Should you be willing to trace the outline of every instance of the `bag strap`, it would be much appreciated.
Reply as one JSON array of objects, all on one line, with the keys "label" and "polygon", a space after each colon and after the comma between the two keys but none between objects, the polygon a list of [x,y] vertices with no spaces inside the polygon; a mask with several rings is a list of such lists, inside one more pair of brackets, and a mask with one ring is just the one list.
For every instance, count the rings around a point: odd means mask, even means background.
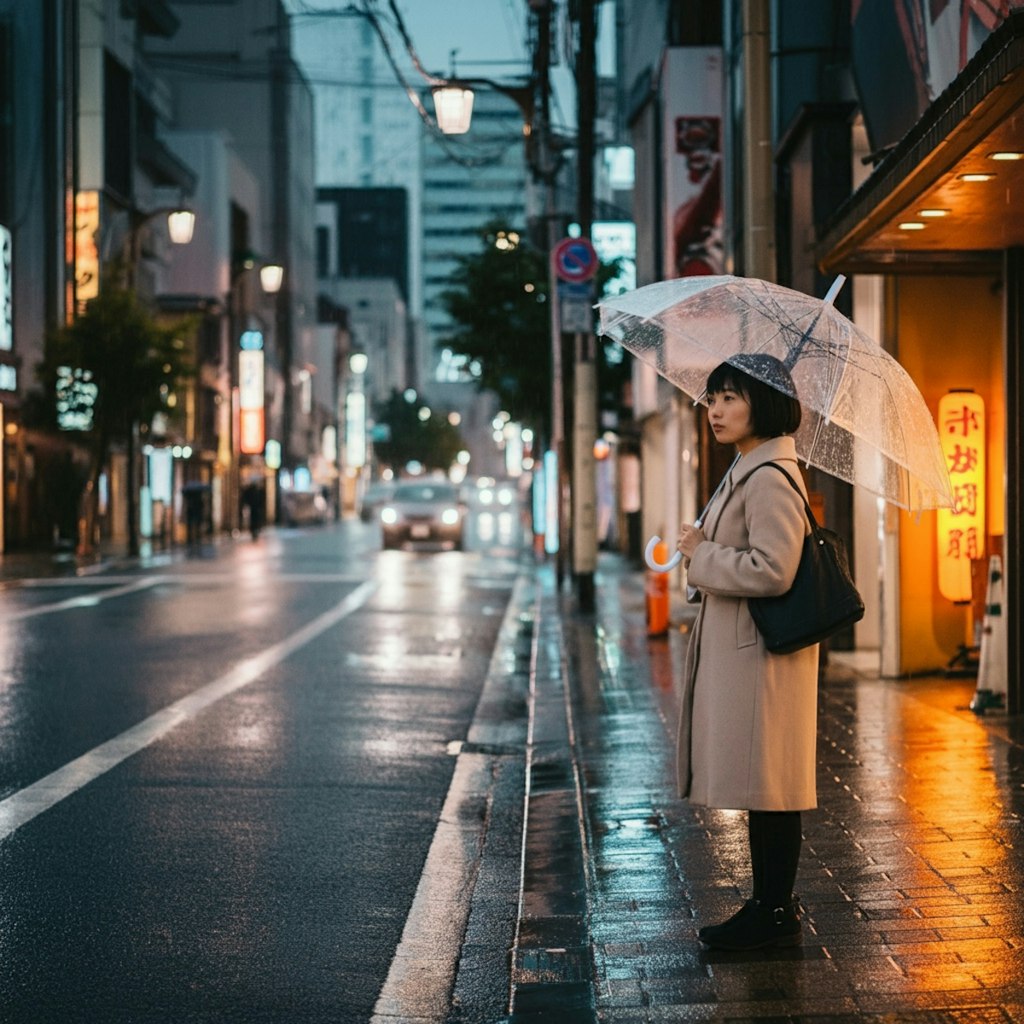
[{"label": "bag strap", "polygon": [[811,526],[812,532],[816,537],[821,528],[815,517],[810,505],[802,491],[788,471],[776,462],[769,461],[751,471],[751,475],[759,469],[765,466],[770,466],[784,475],[790,484],[797,492],[803,502],[808,519]]}]

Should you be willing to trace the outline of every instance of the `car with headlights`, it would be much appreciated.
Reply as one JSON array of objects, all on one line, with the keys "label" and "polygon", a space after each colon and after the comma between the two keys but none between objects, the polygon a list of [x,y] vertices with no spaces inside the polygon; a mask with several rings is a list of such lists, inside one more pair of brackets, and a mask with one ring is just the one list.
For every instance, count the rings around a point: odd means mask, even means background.
[{"label": "car with headlights", "polygon": [[282,519],[287,526],[294,527],[305,525],[326,523],[330,515],[330,507],[322,492],[318,490],[285,490],[281,491]]},{"label": "car with headlights", "polygon": [[390,481],[375,481],[369,485],[362,499],[360,507],[360,517],[362,521],[368,523],[379,519],[380,508],[391,498],[396,484]]},{"label": "car with headlights", "polygon": [[396,486],[390,498],[381,506],[380,519],[384,549],[397,548],[408,542],[437,542],[450,543],[456,551],[463,548],[465,507],[455,486],[445,481],[404,482]]}]

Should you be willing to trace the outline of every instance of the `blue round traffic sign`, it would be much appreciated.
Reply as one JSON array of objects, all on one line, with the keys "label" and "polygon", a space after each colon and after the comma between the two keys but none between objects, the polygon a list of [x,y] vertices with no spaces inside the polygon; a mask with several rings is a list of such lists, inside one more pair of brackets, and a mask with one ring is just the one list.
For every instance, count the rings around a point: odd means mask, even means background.
[{"label": "blue round traffic sign", "polygon": [[598,265],[598,257],[589,239],[569,237],[559,242],[552,251],[552,261],[556,275],[563,281],[572,282],[584,282],[590,280],[596,272]]}]

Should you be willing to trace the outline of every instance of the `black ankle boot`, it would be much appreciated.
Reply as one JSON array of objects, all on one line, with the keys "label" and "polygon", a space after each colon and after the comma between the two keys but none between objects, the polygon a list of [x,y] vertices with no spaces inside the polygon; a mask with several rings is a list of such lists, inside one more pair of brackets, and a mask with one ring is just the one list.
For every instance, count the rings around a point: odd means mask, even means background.
[{"label": "black ankle boot", "polygon": [[741,908],[725,921],[715,924],[701,927],[698,932],[698,938],[703,942],[709,942],[714,938],[731,929],[754,909],[759,905],[759,901],[755,899],[748,899]]},{"label": "black ankle boot", "polygon": [[708,935],[703,932],[699,934],[700,940],[713,949],[732,951],[743,951],[774,947],[795,946],[801,941],[801,926],[795,903],[791,902],[774,908],[755,901],[748,901],[747,905],[732,919],[720,926],[718,931]]}]

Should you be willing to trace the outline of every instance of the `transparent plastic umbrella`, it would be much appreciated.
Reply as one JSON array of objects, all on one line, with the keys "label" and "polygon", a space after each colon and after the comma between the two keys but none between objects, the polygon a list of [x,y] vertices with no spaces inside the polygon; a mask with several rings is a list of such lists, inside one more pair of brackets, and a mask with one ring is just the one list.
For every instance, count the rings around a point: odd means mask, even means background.
[{"label": "transparent plastic umbrella", "polygon": [[795,440],[798,454],[807,464],[863,488],[910,512],[953,505],[952,491],[935,424],[919,389],[901,365],[831,304],[845,278],[839,277],[824,300],[762,280],[724,275],[671,279],[599,302],[601,333],[615,340],[696,401],[703,401],[706,378],[720,362],[730,362],[786,392],[789,384],[758,373],[756,355],[765,353],[781,361],[790,374],[805,414]]}]

